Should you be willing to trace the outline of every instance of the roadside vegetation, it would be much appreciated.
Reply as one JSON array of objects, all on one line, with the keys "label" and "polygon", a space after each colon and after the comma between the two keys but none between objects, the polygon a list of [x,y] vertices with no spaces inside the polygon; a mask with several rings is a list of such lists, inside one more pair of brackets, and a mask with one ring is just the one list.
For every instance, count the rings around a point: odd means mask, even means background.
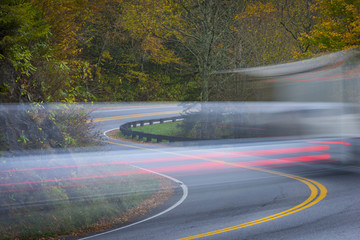
[{"label": "roadside vegetation", "polygon": [[216,0],[196,1],[177,0],[143,1],[117,0],[65,0],[60,3],[43,0],[3,0],[0,4],[1,11],[0,16],[0,102],[42,102],[139,101],[235,101],[252,99],[250,88],[223,78],[213,79],[213,74],[218,71],[288,62],[298,58],[310,57],[316,54],[341,50],[359,46],[360,8],[359,0],[307,0],[289,1],[285,0],[221,1]]},{"label": "roadside vegetation", "polygon": [[[119,226],[145,214],[166,201],[173,193],[173,185],[169,180],[124,164],[92,166],[72,158],[70,153],[79,148],[84,148],[100,146],[101,135],[96,129],[87,109],[77,104],[59,104],[55,105],[39,104],[22,105],[7,105],[1,106],[0,117],[0,183],[0,233],[1,239],[45,239],[56,238],[63,239],[66,234],[74,237]],[[30,157],[29,163],[25,162],[18,163],[17,156]],[[65,162],[71,167],[63,167],[65,159],[58,159],[63,154],[69,154]]]},{"label": "roadside vegetation", "polygon": [[35,150],[67,149],[77,147],[83,147],[99,145],[99,142],[95,140],[100,138],[100,133],[96,130],[94,125],[91,121],[90,113],[84,108],[76,104],[70,104],[50,105],[34,103],[29,105],[5,105],[1,107],[0,123],[1,151],[6,152],[8,156],[19,154],[30,154]]},{"label": "roadside vegetation", "polygon": [[[103,166],[75,168],[67,173],[63,171],[59,172],[54,170],[48,174],[56,175],[61,178],[68,177],[85,177],[81,181],[71,180],[63,182],[55,182],[51,184],[27,184],[21,187],[11,185],[6,188],[2,187],[2,193],[0,199],[1,208],[0,223],[0,231],[1,239],[65,239],[66,234],[74,238],[98,231],[104,230],[127,223],[133,219],[141,216],[163,203],[171,196],[174,186],[170,180],[126,165]],[[2,184],[17,180],[21,181],[48,178],[42,171],[31,170],[33,171],[11,173],[16,176],[7,177],[5,173],[1,173]],[[113,176],[93,179],[86,176],[108,176],[109,174]]]}]

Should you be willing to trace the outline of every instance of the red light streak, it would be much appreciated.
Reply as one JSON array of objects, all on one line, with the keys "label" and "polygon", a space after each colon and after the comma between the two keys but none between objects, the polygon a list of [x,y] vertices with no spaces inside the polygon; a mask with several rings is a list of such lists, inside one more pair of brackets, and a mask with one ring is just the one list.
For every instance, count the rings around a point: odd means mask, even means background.
[{"label": "red light streak", "polygon": [[[167,173],[187,171],[187,172],[191,171],[206,170],[217,169],[215,170],[230,168],[235,168],[243,166],[247,167],[258,166],[264,166],[281,164],[288,163],[295,163],[313,161],[326,160],[330,158],[330,154],[322,154],[318,155],[302,156],[285,158],[251,161],[237,162],[233,163],[229,162],[223,162],[219,161],[215,162],[209,162],[201,163],[170,166],[163,167],[149,168],[149,170],[161,173]],[[77,180],[82,180],[115,177],[129,175],[135,175],[139,174],[144,173],[144,170],[131,170],[133,171],[118,172],[101,175],[79,177],[59,179],[53,179],[23,182],[7,183],[0,184],[0,186],[9,186],[30,184],[59,182]]]},{"label": "red light streak", "polygon": [[348,145],[352,145],[350,143],[344,142],[339,142],[325,141],[308,141],[306,142],[313,143],[319,143],[334,144]]},{"label": "red light streak", "polygon": [[[33,171],[42,170],[49,170],[69,168],[92,167],[100,166],[121,165],[131,164],[138,163],[145,163],[166,162],[175,161],[190,160],[194,160],[204,158],[219,158],[246,157],[255,156],[272,155],[276,155],[297,153],[317,151],[325,151],[330,149],[328,145],[321,145],[319,146],[314,146],[298,147],[279,149],[261,150],[257,150],[238,152],[231,152],[227,153],[225,152],[207,153],[209,154],[188,155],[173,157],[150,159],[130,161],[120,162],[97,163],[91,164],[86,164],[74,165],[51,167],[35,168],[19,169],[5,170],[1,170],[0,173],[17,172]],[[321,142],[324,143],[329,143],[327,142]]]},{"label": "red light streak", "polygon": [[262,160],[256,161],[251,161],[244,163],[240,163],[247,166],[255,166],[274,165],[278,164],[295,163],[313,161],[325,160],[330,159],[330,154],[321,154],[319,155],[301,156],[297,157],[293,157],[277,159]]}]

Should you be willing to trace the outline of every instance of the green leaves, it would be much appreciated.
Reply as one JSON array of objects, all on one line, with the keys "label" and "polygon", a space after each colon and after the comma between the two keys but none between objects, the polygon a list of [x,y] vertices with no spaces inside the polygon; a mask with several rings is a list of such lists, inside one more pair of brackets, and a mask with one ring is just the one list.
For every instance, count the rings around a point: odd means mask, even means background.
[{"label": "green leaves", "polygon": [[15,69],[20,75],[24,75],[28,77],[30,77],[31,73],[35,72],[37,70],[36,69],[31,62],[33,56],[30,50],[24,46],[15,45],[11,50],[13,54],[12,58]]},{"label": "green leaves", "polygon": [[29,140],[26,136],[24,132],[24,130],[22,130],[20,135],[18,139],[17,138],[17,142],[24,144],[28,143],[29,141]]},{"label": "green leaves", "polygon": [[320,14],[316,19],[317,23],[309,34],[303,34],[300,39],[302,42],[311,44],[313,46],[312,50],[313,52],[322,51],[337,51],[360,46],[360,0],[347,0],[349,1],[341,0],[318,0],[316,4],[312,7]]}]

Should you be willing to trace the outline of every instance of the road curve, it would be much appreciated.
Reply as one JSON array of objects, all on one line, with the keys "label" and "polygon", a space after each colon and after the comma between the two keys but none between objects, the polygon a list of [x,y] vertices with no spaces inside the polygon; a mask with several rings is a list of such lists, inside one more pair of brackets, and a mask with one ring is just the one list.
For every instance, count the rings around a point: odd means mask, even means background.
[{"label": "road curve", "polygon": [[[188,187],[189,195],[183,203],[165,214],[133,226],[94,236],[87,239],[193,239],[197,238],[214,239],[357,239],[359,232],[359,194],[356,187],[360,180],[360,170],[356,167],[339,167],[326,162],[326,144],[316,143],[300,143],[296,141],[283,143],[219,144],[197,147],[172,148],[153,145],[144,145],[108,139],[112,151],[125,152],[142,159],[132,165],[168,175],[180,180]],[[119,127],[123,123],[134,119],[149,118],[156,116],[174,116],[182,108],[175,105],[158,105],[133,108],[125,108],[94,111],[93,115],[102,131]],[[127,151],[135,148],[138,151]]]}]

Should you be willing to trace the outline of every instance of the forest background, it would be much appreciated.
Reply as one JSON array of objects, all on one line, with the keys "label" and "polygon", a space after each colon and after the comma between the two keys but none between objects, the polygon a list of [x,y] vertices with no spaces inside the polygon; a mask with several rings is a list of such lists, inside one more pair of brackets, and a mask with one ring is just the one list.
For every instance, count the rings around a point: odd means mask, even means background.
[{"label": "forest background", "polygon": [[240,90],[235,93],[227,93],[230,84],[224,79],[212,80],[213,74],[219,71],[238,68],[243,68],[287,62],[317,55],[323,52],[331,52],[360,46],[360,0],[242,0],[52,0],[2,0],[0,4],[0,102],[71,102],[118,101],[210,101],[246,99],[250,90],[239,85]]}]

